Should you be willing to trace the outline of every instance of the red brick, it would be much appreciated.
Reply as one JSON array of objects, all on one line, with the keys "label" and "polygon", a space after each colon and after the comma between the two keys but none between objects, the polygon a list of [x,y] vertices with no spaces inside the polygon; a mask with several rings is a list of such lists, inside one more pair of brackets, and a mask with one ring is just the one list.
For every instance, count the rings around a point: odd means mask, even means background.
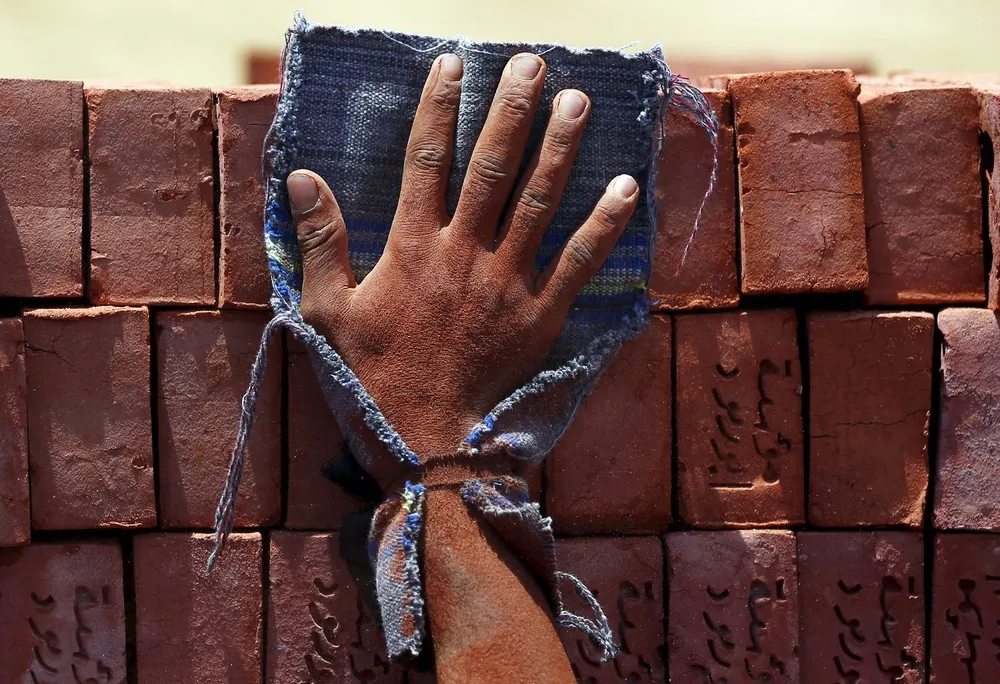
[{"label": "red brick", "polygon": [[920,533],[900,532],[807,532],[798,535],[799,594],[801,611],[800,626],[800,656],[803,682],[853,681],[858,682],[892,681],[907,684],[923,684],[925,669],[924,635],[925,621],[923,574],[923,543]]},{"label": "red brick", "polygon": [[206,89],[118,89],[88,88],[90,181],[91,239],[89,297],[96,304],[215,304],[212,94]]},{"label": "red brick", "polygon": [[390,664],[385,654],[384,639],[374,612],[367,606],[341,553],[339,536],[330,533],[314,534],[278,531],[271,537],[269,587],[267,682],[274,684],[305,681],[326,682],[362,681],[382,684],[402,681],[402,672]]},{"label": "red brick", "polygon": [[996,399],[1000,386],[1000,314],[984,309],[946,309],[938,315],[938,325],[943,336],[942,374],[934,513],[935,526],[940,529],[1000,530],[1000,421],[997,416]]},{"label": "red brick", "polygon": [[870,281],[864,296],[871,305],[962,303],[985,302],[979,136],[979,104],[972,87],[934,87],[870,82],[862,85],[859,102],[863,156],[865,208],[868,242]]},{"label": "red brick", "polygon": [[344,489],[321,474],[323,466],[332,459],[339,458],[344,441],[320,387],[303,344],[288,336],[288,478],[286,526],[293,529],[335,530],[340,528],[346,515],[363,507],[363,501],[347,494]]},{"label": "red brick", "polygon": [[934,317],[928,313],[895,313],[855,312],[811,314],[808,321],[810,366],[810,469],[809,522],[821,526],[844,527],[863,525],[917,527],[922,526],[928,481],[927,438],[931,412]]},{"label": "red brick", "polygon": [[[987,294],[988,306],[992,309],[1000,309],[1000,172],[995,161],[988,178],[987,200],[988,204],[988,238],[991,246],[992,258],[988,265],[989,271],[987,279]],[[1000,159],[1000,85],[978,89],[977,93],[980,100],[980,127],[989,137],[993,160]]]},{"label": "red brick", "polygon": [[704,131],[682,112],[671,110],[666,126],[665,152],[660,156],[657,174],[657,235],[654,267],[648,284],[655,310],[735,307],[739,301],[736,252],[735,152],[733,139],[732,110],[729,95],[725,90],[707,90],[705,94],[720,122],[718,150],[718,178],[714,192],[705,205],[698,230],[683,266],[678,270],[683,252],[688,242],[704,193],[708,186],[712,165],[712,148]]},{"label": "red brick", "polygon": [[30,502],[29,495],[26,394],[23,332],[21,320],[17,319],[0,319],[0,546],[17,546],[30,543]]},{"label": "red brick", "polygon": [[265,137],[274,117],[277,95],[277,86],[261,86],[228,89],[217,92],[217,110],[220,181],[220,226],[219,305],[224,308],[268,308],[271,286],[263,239],[264,188],[261,175],[262,153]]},{"label": "red brick", "polygon": [[213,534],[156,534],[136,535],[134,542],[137,671],[138,681],[145,683],[206,682],[258,683],[262,681],[262,542],[260,533],[235,533],[230,536],[225,550],[208,576],[206,562],[214,542]]},{"label": "red brick", "polygon": [[26,311],[23,318],[27,375],[32,527],[40,530],[116,527],[148,527],[156,524],[150,408],[150,385],[149,320],[146,308],[97,307],[73,309],[39,309]]},{"label": "red brick", "polygon": [[762,294],[854,291],[868,286],[862,186],[862,169],[857,104],[858,85],[849,71],[829,70],[754,74],[736,77],[730,81],[737,138],[741,212],[742,292],[749,294]]},{"label": "red brick", "polygon": [[707,527],[742,527],[787,525],[804,522],[804,480],[801,377],[795,313],[787,309],[678,316],[676,320],[677,428],[680,518],[686,523]]},{"label": "red brick", "polygon": [[[578,680],[594,684],[628,682],[665,682],[663,615],[663,553],[660,539],[655,537],[630,537],[626,538],[584,538],[559,540],[556,547],[561,570],[572,573],[584,582],[602,604],[621,652],[613,662],[600,664],[600,652],[586,635],[576,630],[562,629],[560,634]],[[563,588],[567,608],[588,618],[590,612],[574,597],[571,587]]]},{"label": "red brick", "polygon": [[1000,660],[997,656],[1000,646],[1000,535],[955,534],[936,537],[932,598],[930,682],[934,684],[948,684],[959,683],[986,684],[1000,681]]},{"label": "red brick", "polygon": [[677,532],[667,536],[669,602],[668,631],[670,682],[726,682],[736,684],[769,681],[775,684],[799,682],[798,636],[798,597],[795,538],[790,531]]},{"label": "red brick", "polygon": [[122,579],[123,573],[121,552],[117,542],[37,543],[24,548],[0,550],[0,645],[0,682],[107,682],[117,684],[126,682],[126,630]]},{"label": "red brick", "polygon": [[[161,525],[167,528],[211,528],[236,437],[244,394],[268,315],[262,312],[220,311],[158,312],[156,318],[158,401],[159,494]],[[270,360],[258,398],[236,512],[236,525],[241,527],[274,525],[281,521],[281,339],[271,342]]]},{"label": "red brick", "polygon": [[81,82],[0,79],[0,149],[4,150],[0,164],[0,297],[74,297],[83,294],[82,249],[83,166],[83,96]]},{"label": "red brick", "polygon": [[615,360],[602,376],[547,460],[546,512],[553,517],[554,530],[561,534],[653,533],[665,531],[671,516],[671,323],[668,317],[652,316],[647,329],[636,339],[626,343]]}]

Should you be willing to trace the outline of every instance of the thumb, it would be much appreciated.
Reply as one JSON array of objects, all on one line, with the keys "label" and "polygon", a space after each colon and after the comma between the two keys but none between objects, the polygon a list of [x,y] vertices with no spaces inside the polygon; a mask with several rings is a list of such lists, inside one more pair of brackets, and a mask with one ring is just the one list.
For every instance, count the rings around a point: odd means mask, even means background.
[{"label": "thumb", "polygon": [[309,302],[315,305],[335,302],[345,297],[356,284],[349,262],[347,229],[338,204],[326,182],[315,173],[305,170],[295,170],[287,178],[287,190],[302,257],[303,279],[303,303]]}]

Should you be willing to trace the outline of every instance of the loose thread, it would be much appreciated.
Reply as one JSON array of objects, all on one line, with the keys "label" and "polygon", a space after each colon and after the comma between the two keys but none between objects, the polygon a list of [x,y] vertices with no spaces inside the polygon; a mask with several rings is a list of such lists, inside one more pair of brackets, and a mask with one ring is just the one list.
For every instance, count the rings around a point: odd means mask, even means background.
[{"label": "loose thread", "polygon": [[267,354],[271,335],[274,330],[285,323],[284,317],[279,315],[271,319],[264,328],[259,348],[251,370],[251,380],[242,400],[241,416],[236,440],[230,461],[225,485],[215,514],[215,544],[207,562],[207,571],[211,571],[234,526],[235,508],[239,487],[243,472],[247,445],[254,421],[259,393],[267,366]]},{"label": "loose thread", "polygon": [[718,120],[703,93],[682,77],[676,75],[671,82],[672,100],[679,109],[690,114],[705,131],[712,147],[712,168],[707,189],[702,198],[695,219],[694,224],[684,248],[675,272],[675,276],[679,273],[686,260],[699,228],[705,207],[716,186],[719,166],[718,143]]},{"label": "loose thread", "polygon": [[569,573],[556,571],[556,579],[568,581],[574,588],[578,596],[588,607],[594,615],[594,620],[587,619],[563,609],[559,616],[559,621],[562,626],[577,629],[584,632],[602,648],[601,662],[606,662],[615,658],[619,653],[619,647],[614,643],[613,634],[606,616],[596,598],[588,588],[575,576]]},{"label": "loose thread", "polygon": [[660,100],[654,134],[656,140],[651,152],[647,185],[647,202],[650,224],[655,232],[657,199],[655,193],[655,187],[660,155],[664,148],[666,133],[666,119],[669,107],[674,107],[690,116],[706,133],[712,148],[713,163],[708,186],[703,196],[690,233],[675,271],[675,277],[684,265],[699,229],[702,216],[708,201],[716,186],[718,171],[718,120],[703,93],[682,76],[672,73],[657,45],[650,53],[659,69],[650,76],[660,82]]}]

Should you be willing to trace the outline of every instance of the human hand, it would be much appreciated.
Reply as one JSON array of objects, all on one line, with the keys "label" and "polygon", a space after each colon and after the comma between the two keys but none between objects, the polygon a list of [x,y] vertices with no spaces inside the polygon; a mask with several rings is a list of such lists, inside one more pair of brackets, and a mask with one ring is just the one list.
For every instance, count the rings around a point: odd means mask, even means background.
[{"label": "human hand", "polygon": [[535,269],[535,255],[564,190],[591,108],[587,95],[571,89],[557,94],[541,147],[520,179],[516,178],[545,79],[545,61],[532,54],[516,55],[506,66],[484,129],[475,147],[454,216],[447,216],[445,196],[460,96],[462,61],[451,54],[439,57],[432,66],[411,128],[398,206],[383,255],[368,276],[358,285],[349,265],[347,229],[333,193],[318,175],[301,169],[288,175],[287,187],[303,259],[302,316],[331,342],[403,439],[418,456],[454,454],[473,426],[506,396],[534,375],[558,336],[574,298],[607,258],[635,208],[640,190],[633,177],[620,175],[611,182],[588,219],[578,228],[542,273]]}]

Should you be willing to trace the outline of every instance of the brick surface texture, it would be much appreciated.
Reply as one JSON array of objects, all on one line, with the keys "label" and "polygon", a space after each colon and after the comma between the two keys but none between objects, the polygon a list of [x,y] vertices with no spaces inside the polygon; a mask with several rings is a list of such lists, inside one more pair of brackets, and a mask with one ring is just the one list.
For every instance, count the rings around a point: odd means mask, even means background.
[{"label": "brick surface texture", "polygon": [[554,518],[555,529],[561,534],[603,534],[615,532],[652,533],[665,531],[670,518],[671,494],[670,450],[671,438],[671,387],[670,376],[671,328],[669,318],[653,317],[647,329],[633,341],[628,342],[582,406],[573,423],[548,458],[547,510]]},{"label": "brick surface texture", "polygon": [[996,403],[1000,389],[1000,315],[981,309],[949,309],[939,314],[938,323],[943,339],[941,395],[940,402],[940,438],[937,455],[937,483],[935,491],[934,514],[935,525],[942,529],[986,529],[1000,532],[1000,409]]},{"label": "brick surface texture", "polygon": [[221,90],[217,95],[216,110],[218,130],[220,189],[219,209],[220,217],[219,306],[242,308],[267,308],[271,289],[263,238],[263,212],[264,192],[261,171],[261,156],[265,137],[275,113],[277,88],[270,86]]},{"label": "brick surface texture", "polygon": [[0,169],[0,297],[71,297],[83,294],[82,252],[84,167],[82,83],[74,82],[0,79],[0,148],[4,151]]},{"label": "brick surface texture", "polygon": [[925,681],[925,600],[922,538],[917,532],[805,532],[798,536],[798,554],[800,616],[800,660],[802,682],[849,681],[888,681],[917,684]]},{"label": "brick surface texture", "polygon": [[815,314],[809,318],[810,416],[810,481],[809,520],[815,525],[835,527],[866,525],[916,527],[922,525],[928,479],[927,444],[931,409],[934,321],[931,313],[851,313]]},{"label": "brick surface texture", "polygon": [[669,604],[668,635],[670,679],[678,682],[727,681],[731,684],[749,684],[756,681],[799,682],[798,637],[798,597],[795,537],[788,531],[676,532],[667,536]]},{"label": "brick surface texture", "polygon": [[304,345],[288,335],[288,397],[287,401],[288,441],[288,459],[287,506],[285,526],[291,529],[322,530],[340,529],[344,516],[365,506],[362,500],[349,494],[341,487],[322,475],[323,467],[332,460],[338,459],[345,444],[313,371]]},{"label": "brick surface texture", "polygon": [[988,306],[995,310],[1000,309],[1000,174],[995,173],[995,162],[1000,156],[1000,85],[977,90],[980,100],[980,129],[988,136],[984,148],[983,162],[993,160],[994,164],[988,167],[987,187],[984,194],[986,200],[988,237],[992,259],[986,264],[987,274],[987,294]]},{"label": "brick surface texture", "polygon": [[730,81],[737,140],[741,215],[742,291],[749,294],[839,292],[864,289],[868,285],[860,140],[857,107],[858,86],[849,71],[813,71],[739,76]]},{"label": "brick surface texture", "polygon": [[344,560],[340,537],[334,533],[275,532],[271,540],[268,634],[267,683],[272,684],[302,681],[360,681],[386,684],[402,682],[402,671],[389,663],[377,620],[352,574],[352,567]]},{"label": "brick surface texture", "polygon": [[21,549],[0,549],[0,642],[3,646],[0,661],[0,682],[111,682],[117,684],[126,681],[126,631],[122,556],[118,541],[91,541],[84,543],[37,543]]},{"label": "brick surface texture", "polygon": [[796,524],[804,521],[804,482],[801,377],[795,312],[788,310],[775,310],[681,315],[676,318],[677,427],[678,489],[681,519],[688,524],[706,527],[745,527]]},{"label": "brick surface texture", "polygon": [[260,533],[233,533],[225,549],[225,562],[220,562],[209,576],[206,569],[206,560],[212,548],[214,536],[209,534],[159,533],[137,535],[134,539],[134,553],[137,669],[139,681],[161,683],[188,681],[260,683],[262,670],[262,541]]},{"label": "brick surface texture", "polygon": [[149,317],[146,308],[95,307],[29,310],[23,315],[28,399],[32,529],[69,529],[150,527],[156,524],[150,401]]},{"label": "brick surface texture", "polygon": [[[661,541],[658,537],[564,539],[557,541],[557,554],[565,570],[574,574],[592,589],[609,612],[608,619],[622,652],[608,665],[600,665],[600,654],[588,637],[578,632],[564,630],[562,638],[578,680],[595,684],[623,682],[665,682],[663,618],[663,553]],[[574,611],[585,615],[585,606],[570,605]]]},{"label": "brick surface texture", "polygon": [[[596,644],[575,630],[559,630],[579,682],[996,684],[1000,679],[1000,179],[1000,75],[902,74],[874,77],[837,69],[715,75],[698,80],[720,124],[716,190],[701,207],[713,164],[709,139],[684,111],[668,109],[650,200],[657,233],[649,282],[650,325],[621,348],[544,462],[516,468],[557,535],[558,569],[577,575],[597,595],[621,654],[601,665]],[[285,331],[273,336],[241,479],[234,534],[210,574],[206,568],[218,504],[271,297],[263,237],[262,149],[278,100],[278,86],[194,88],[0,79],[0,495],[0,684],[168,682],[432,684],[434,643],[417,662],[388,662],[375,599],[367,539],[377,496],[330,480],[348,452],[304,347]],[[564,577],[559,584],[568,609],[589,619],[591,612]]]},{"label": "brick surface texture", "polygon": [[26,388],[23,334],[21,321],[17,319],[0,319],[0,455],[0,546],[18,546],[29,543],[31,534],[29,494],[29,467],[28,462]]},{"label": "brick surface texture", "polygon": [[[160,524],[167,528],[212,528],[218,500],[218,483],[225,479],[240,416],[241,400],[267,317],[264,313],[232,311],[158,313],[155,320],[158,386],[157,407],[158,428]],[[240,503],[235,524],[240,527],[277,525],[281,514],[281,436],[280,432],[281,364],[270,364],[259,392],[256,419],[247,449],[247,459],[240,486]],[[274,353],[281,354],[281,340],[274,341]]]},{"label": "brick surface texture", "polygon": [[[917,87],[900,84],[865,83],[859,98],[863,148],[865,219],[867,228],[870,281],[864,295],[870,305],[931,304],[940,302],[981,303],[985,302],[979,135],[979,104],[972,87]],[[922,163],[933,158],[934,164]]]},{"label": "brick surface texture", "polygon": [[91,239],[89,296],[96,304],[215,304],[212,95],[209,90],[131,89],[90,89],[86,93],[89,121]]},{"label": "brick surface texture", "polygon": [[667,121],[666,151],[658,160],[656,186],[658,232],[653,272],[649,283],[650,295],[657,310],[677,310],[697,308],[730,308],[739,303],[735,227],[736,223],[734,151],[731,102],[727,90],[709,90],[706,94],[719,121],[718,166],[716,189],[704,205],[695,236],[682,267],[680,262],[694,226],[712,170],[712,148],[703,130],[680,112],[672,112]]},{"label": "brick surface texture", "polygon": [[983,684],[1000,680],[1000,661],[997,657],[997,645],[1000,641],[1000,603],[996,592],[1000,589],[1000,535],[945,534],[935,540],[931,632],[930,681],[934,684],[966,683]]}]

